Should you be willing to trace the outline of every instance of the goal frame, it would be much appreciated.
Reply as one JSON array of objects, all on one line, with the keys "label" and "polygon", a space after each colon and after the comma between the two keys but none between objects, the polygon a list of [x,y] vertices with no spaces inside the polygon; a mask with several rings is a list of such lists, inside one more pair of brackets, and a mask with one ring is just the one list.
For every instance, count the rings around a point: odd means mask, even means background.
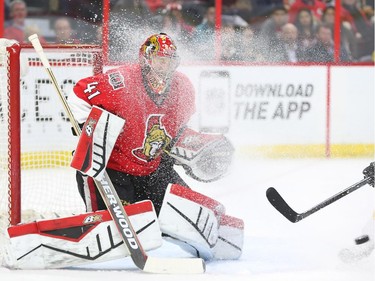
[{"label": "goal frame", "polygon": [[[16,43],[11,46],[5,48],[8,55],[8,66],[7,76],[8,82],[7,86],[8,90],[7,96],[8,102],[8,139],[8,193],[8,225],[15,225],[21,222],[22,214],[22,204],[21,200],[22,188],[21,175],[22,159],[21,155],[22,151],[21,146],[21,77],[21,62],[20,58],[22,49],[29,51],[34,49],[31,44],[18,44]],[[47,44],[42,47],[48,51],[65,52],[69,52],[69,50],[80,51],[87,51],[93,53],[93,75],[98,74],[103,72],[103,59],[101,46],[95,45],[69,45]]]},{"label": "goal frame", "polygon": [[9,71],[7,73],[8,77],[8,99],[9,103],[8,140],[8,210],[10,210],[9,223],[12,225],[19,223],[21,220],[21,124],[20,101],[20,58],[21,46],[16,43],[11,46],[5,48],[9,56],[8,59],[8,67]]}]

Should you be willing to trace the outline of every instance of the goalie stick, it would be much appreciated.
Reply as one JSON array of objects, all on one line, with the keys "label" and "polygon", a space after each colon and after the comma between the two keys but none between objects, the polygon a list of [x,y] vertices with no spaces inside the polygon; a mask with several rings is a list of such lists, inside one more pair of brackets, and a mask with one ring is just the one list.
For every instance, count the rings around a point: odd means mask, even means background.
[{"label": "goalie stick", "polygon": [[[125,211],[116,191],[107,173],[105,171],[103,179],[100,181],[95,179],[95,183],[97,188],[100,193],[123,240],[135,265],[142,270],[146,272],[155,273],[205,273],[205,262],[199,258],[160,258],[148,256],[142,247],[135,231],[133,228],[128,216]],[[62,92],[52,71],[51,67],[38,38],[37,34],[34,34],[29,37],[29,41],[31,42],[50,78],[56,90],[77,136],[81,136],[81,130]]]},{"label": "goalie stick", "polygon": [[336,201],[356,190],[363,186],[371,181],[371,178],[367,177],[358,182],[354,184],[342,191],[325,200],[317,205],[308,210],[304,212],[300,213],[295,212],[286,202],[278,192],[275,188],[271,187],[267,189],[266,194],[268,201],[286,218],[293,223],[298,222],[314,213]]}]

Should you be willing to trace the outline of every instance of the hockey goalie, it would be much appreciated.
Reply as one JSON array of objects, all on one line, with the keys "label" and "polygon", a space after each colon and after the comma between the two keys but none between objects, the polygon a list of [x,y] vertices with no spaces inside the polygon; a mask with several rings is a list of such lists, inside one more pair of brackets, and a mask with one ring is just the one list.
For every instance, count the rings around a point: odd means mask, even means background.
[{"label": "hockey goalie", "polygon": [[104,171],[108,174],[144,249],[148,251],[162,246],[163,239],[174,242],[193,255],[207,260],[228,259],[238,259],[242,254],[244,225],[241,219],[226,214],[224,206],[219,202],[194,190],[186,184],[178,172],[174,169],[175,165],[181,165],[189,176],[201,182],[212,182],[226,175],[232,160],[234,149],[226,136],[196,132],[186,126],[195,111],[194,88],[188,78],[176,70],[179,63],[177,47],[167,34],[152,34],[140,47],[138,64],[121,66],[102,74],[85,78],[77,83],[68,99],[75,118],[83,128],[70,166],[77,170],[77,183],[80,194],[86,205],[87,213],[65,218],[38,221],[8,228],[10,242],[7,248],[6,266],[13,268],[56,268],[114,259],[129,255],[95,185],[95,181],[102,179]]}]

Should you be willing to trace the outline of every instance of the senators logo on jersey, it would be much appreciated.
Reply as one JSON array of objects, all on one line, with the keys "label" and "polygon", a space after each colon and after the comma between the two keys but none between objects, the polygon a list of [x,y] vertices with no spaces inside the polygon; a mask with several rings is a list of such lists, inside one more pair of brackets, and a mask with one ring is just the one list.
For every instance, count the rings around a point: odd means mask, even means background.
[{"label": "senators logo on jersey", "polygon": [[171,142],[171,138],[166,131],[161,122],[162,115],[151,115],[147,121],[145,133],[145,138],[143,143],[143,147],[138,148],[133,150],[132,154],[139,159],[146,162],[154,159],[158,157],[162,153],[164,148]]}]

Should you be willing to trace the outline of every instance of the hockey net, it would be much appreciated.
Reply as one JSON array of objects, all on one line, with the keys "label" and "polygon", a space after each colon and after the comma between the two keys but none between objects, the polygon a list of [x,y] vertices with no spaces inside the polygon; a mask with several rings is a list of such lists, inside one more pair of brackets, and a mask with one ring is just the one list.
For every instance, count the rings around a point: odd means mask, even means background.
[{"label": "hockey net", "polygon": [[[77,140],[72,134],[70,123],[64,112],[63,107],[54,87],[34,50],[28,46],[20,46],[17,42],[4,39],[0,39],[0,217],[1,232],[6,230],[7,225],[31,221],[40,218],[49,218],[66,216],[84,212],[85,208],[76,186],[75,175],[75,170],[70,167],[70,162]],[[67,95],[79,79],[101,71],[100,49],[89,46],[71,46],[67,47],[47,46],[45,52],[62,92]]]}]

